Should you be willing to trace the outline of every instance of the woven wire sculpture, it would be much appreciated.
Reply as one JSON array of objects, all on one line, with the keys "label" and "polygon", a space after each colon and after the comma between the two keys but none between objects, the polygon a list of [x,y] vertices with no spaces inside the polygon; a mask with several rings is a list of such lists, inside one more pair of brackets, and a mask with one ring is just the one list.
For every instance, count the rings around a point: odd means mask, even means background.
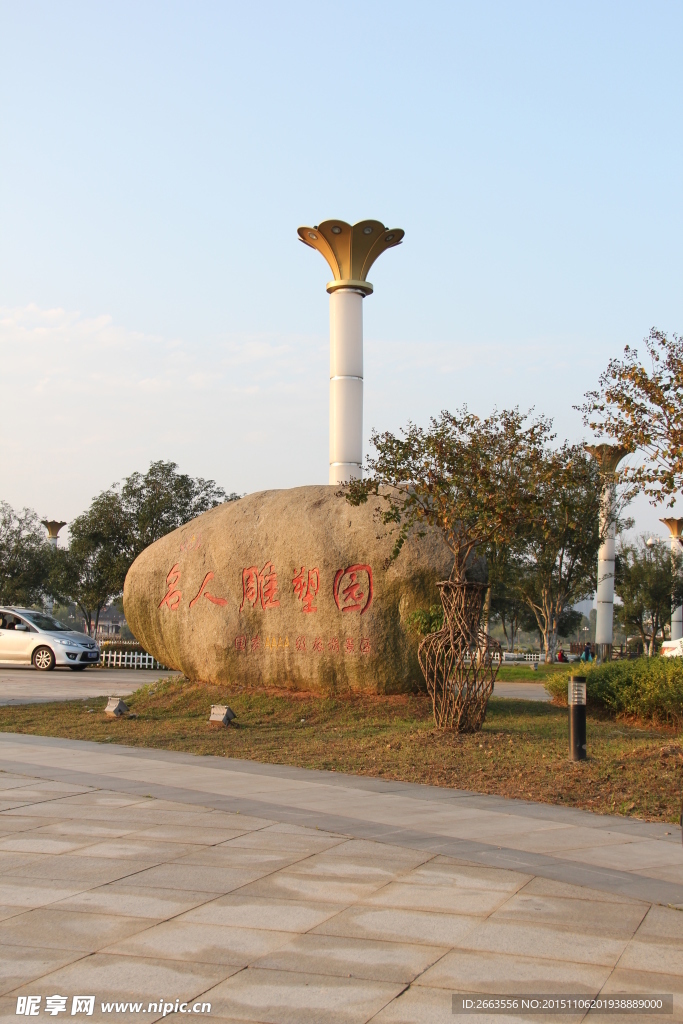
[{"label": "woven wire sculpture", "polygon": [[481,728],[499,667],[500,645],[479,627],[486,585],[471,582],[457,583],[446,581],[438,584],[445,619],[442,629],[425,637],[418,647],[418,658],[432,700],[435,724],[440,728],[454,727],[458,732],[475,732]]}]

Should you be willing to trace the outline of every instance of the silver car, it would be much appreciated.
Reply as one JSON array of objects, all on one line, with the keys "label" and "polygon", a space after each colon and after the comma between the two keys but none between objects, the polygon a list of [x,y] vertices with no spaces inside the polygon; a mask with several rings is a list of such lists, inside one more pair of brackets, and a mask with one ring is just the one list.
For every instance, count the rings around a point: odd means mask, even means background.
[{"label": "silver car", "polygon": [[100,651],[95,641],[85,634],[73,630],[49,615],[35,610],[11,607],[0,607],[0,664],[32,664],[37,670],[46,671],[53,670],[56,665],[67,666],[74,671],[82,671],[90,664],[98,664],[100,657]]}]

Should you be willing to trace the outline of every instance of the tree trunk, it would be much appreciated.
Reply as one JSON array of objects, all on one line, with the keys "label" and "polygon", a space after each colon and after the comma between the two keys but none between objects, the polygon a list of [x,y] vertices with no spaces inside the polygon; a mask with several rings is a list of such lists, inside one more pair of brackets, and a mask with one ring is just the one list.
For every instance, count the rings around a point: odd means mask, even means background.
[{"label": "tree trunk", "polygon": [[500,619],[501,617],[501,624],[504,634],[507,646],[508,651],[512,650],[510,643],[510,638],[508,635],[505,616],[504,612],[501,612]]},{"label": "tree trunk", "polygon": [[482,613],[483,621],[483,629],[486,636],[489,636],[490,622],[491,596],[491,587],[489,586],[486,591]]}]

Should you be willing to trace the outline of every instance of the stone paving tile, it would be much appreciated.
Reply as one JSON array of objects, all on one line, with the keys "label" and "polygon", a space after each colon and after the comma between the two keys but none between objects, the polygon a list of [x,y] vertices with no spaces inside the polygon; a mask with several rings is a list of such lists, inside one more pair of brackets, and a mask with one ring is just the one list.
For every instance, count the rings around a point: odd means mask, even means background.
[{"label": "stone paving tile", "polygon": [[296,863],[310,855],[298,851],[291,853],[279,853],[273,850],[262,851],[254,848],[235,847],[231,842],[217,847],[201,847],[194,852],[182,858],[182,864],[189,867],[200,866],[213,867],[219,869],[241,868],[255,866],[259,866],[272,871]]},{"label": "stone paving tile", "polygon": [[0,834],[5,836],[23,832],[27,832],[50,825],[61,824],[63,821],[63,817],[58,815],[52,815],[52,823],[42,815],[38,816],[32,815],[30,806],[21,813],[15,815],[11,815],[7,813],[0,814]]},{"label": "stone paving tile", "polygon": [[163,862],[173,860],[193,851],[197,848],[191,844],[170,843],[140,840],[133,836],[129,836],[120,839],[110,840],[94,843],[75,854],[75,856],[83,855],[94,858],[100,857],[108,859],[153,860]]},{"label": "stone paving tile", "polygon": [[[539,919],[539,923],[528,923],[523,917],[510,915],[502,919],[498,918],[499,911],[456,944],[464,948],[495,953],[509,953],[541,958],[607,966],[614,966],[623,952],[630,937],[626,929],[616,928],[616,936],[605,926],[601,927],[594,921],[595,927],[584,930],[584,922],[572,922],[571,912],[568,907],[566,919],[562,922]],[[626,908],[619,906],[614,908],[620,915]],[[602,904],[601,912],[609,905]]]},{"label": "stone paving tile", "polygon": [[11,852],[0,852],[0,879],[8,874],[23,873],[21,869],[26,866],[43,863],[50,858],[40,854],[10,853]]},{"label": "stone paving tile", "polygon": [[34,980],[83,957],[81,952],[70,950],[60,950],[45,948],[32,948],[21,945],[0,944],[0,994],[6,994],[19,986],[31,982],[35,988],[37,984]]},{"label": "stone paving tile", "polygon": [[320,852],[347,840],[342,837],[326,837],[326,833],[320,833],[315,836],[279,832],[269,827],[248,833],[236,839],[229,841],[231,846],[246,848],[255,847],[262,850],[274,850],[279,853],[299,853],[303,855]]},{"label": "stone paving tile", "polygon": [[683,886],[683,864],[675,864],[668,867],[648,868],[647,873],[648,877],[676,883]]},{"label": "stone paving tile", "polygon": [[127,878],[128,886],[164,888],[182,890],[193,889],[222,895],[248,884],[271,872],[271,866],[236,869],[225,867],[215,867],[193,864],[189,870],[183,859],[181,862],[165,863],[148,868]]},{"label": "stone paving tile", "polygon": [[633,904],[640,906],[645,910],[650,905],[641,900],[620,894],[567,883],[536,876],[523,887],[524,895],[563,897],[574,899],[582,899],[592,903],[598,902],[602,903]]},{"label": "stone paving tile", "polygon": [[163,920],[173,917],[215,898],[215,893],[195,891],[158,888],[142,888],[129,885],[124,882],[116,882],[78,893],[61,899],[60,908],[78,911],[141,917]]},{"label": "stone paving tile", "polygon": [[15,906],[27,908],[33,908],[53,903],[73,897],[89,887],[87,883],[57,884],[54,880],[39,878],[28,878],[4,875],[0,880],[0,905]]},{"label": "stone paving tile", "polygon": [[145,1005],[161,999],[174,1003],[176,999],[192,1001],[232,973],[236,968],[225,965],[131,957],[110,954],[96,953],[45,975],[38,980],[14,989],[11,995],[27,994],[84,993],[96,995],[96,1009],[94,1015],[86,1018],[89,1022],[101,1021],[153,1021],[158,1018],[152,1013],[142,1016],[138,1013],[101,1013],[100,1002],[117,1000],[140,1001]]},{"label": "stone paving tile", "polygon": [[[319,829],[311,827],[284,822],[273,822],[269,831],[276,832],[280,832],[286,834],[316,837],[320,837],[321,833]],[[342,834],[325,831],[321,835],[328,838],[337,838],[346,840],[349,838]]]},{"label": "stone paving tile", "polygon": [[381,885],[385,884],[385,879],[371,878],[364,880],[354,877],[335,877],[333,872],[323,875],[319,873],[305,870],[308,860],[301,865],[281,869],[245,886],[242,891],[244,895],[250,895],[272,898],[307,900],[341,904],[351,903],[370,895]]},{"label": "stone paving tile", "polygon": [[636,837],[620,832],[583,827],[562,826],[551,830],[530,834],[506,835],[504,845],[509,848],[541,853],[550,853],[561,856],[564,852],[620,846],[638,841]]},{"label": "stone paving tile", "polygon": [[446,856],[439,855],[402,877],[401,882],[409,884],[459,886],[467,890],[479,889],[512,894],[529,882],[533,876],[507,869],[491,868],[462,864]]},{"label": "stone paving tile", "polygon": [[522,1015],[509,1016],[504,1014],[489,1015],[485,1014],[470,1015],[463,1017],[453,1015],[453,990],[433,989],[412,986],[393,1000],[372,1019],[372,1024],[454,1024],[461,1020],[474,1021],[479,1024],[543,1024],[547,1021],[560,1021],[564,1024],[574,1024],[582,1019],[582,1015],[565,1015],[547,1018],[536,1014],[528,1016]]},{"label": "stone paving tile", "polygon": [[0,944],[93,952],[147,928],[153,923],[148,918],[92,913],[80,913],[52,906],[28,911],[0,923]]},{"label": "stone paving tile", "polygon": [[[46,823],[50,821],[79,820],[94,820],[115,821],[124,819],[115,813],[110,813],[106,807],[91,808],[86,805],[67,804],[67,800],[52,800],[48,802],[38,803],[32,802],[19,807],[13,806],[3,811],[0,820],[4,821],[6,818],[31,816],[44,819]],[[129,820],[129,816],[125,816],[125,820]]]},{"label": "stone paving tile", "polygon": [[[25,784],[0,790],[12,807],[0,815],[0,942],[9,950],[25,949],[29,964],[46,955],[81,957],[29,984],[22,975],[24,993],[46,983],[45,994],[57,991],[52,979],[68,970],[80,990],[86,968],[121,980],[113,998],[148,1000],[142,984],[125,989],[125,977],[199,977],[204,967],[216,972],[205,983],[225,1001],[212,1007],[212,1020],[327,1022],[375,1019],[380,1022],[452,1020],[451,996],[454,989],[541,988],[560,990],[632,985],[631,991],[680,991],[683,985],[681,914],[624,896],[570,884],[593,858],[608,857],[607,870],[623,870],[617,860],[635,850],[629,870],[683,884],[679,834],[662,842],[626,822],[416,787],[393,787],[382,780],[350,780],[265,765],[235,774],[235,767],[151,752],[148,757],[66,745],[56,751],[43,747],[59,770],[113,772],[123,778],[194,789],[186,803],[124,792],[17,777]],[[437,851],[452,836],[464,836],[496,846],[554,856],[567,881],[556,882],[519,871],[467,864]],[[297,822],[309,806],[351,817],[356,837],[201,805],[202,796],[223,798],[239,794],[285,806]],[[154,981],[149,1001],[174,996]],[[423,830],[408,837],[405,827]]]},{"label": "stone paving tile", "polygon": [[333,935],[353,938],[418,943],[451,947],[461,943],[474,930],[480,926],[481,918],[471,916],[397,909],[368,907],[356,905],[347,908],[314,929],[315,934]]},{"label": "stone paving tile", "polygon": [[[630,969],[622,969],[620,965],[611,974],[601,993],[607,995],[618,993],[653,995],[674,994],[674,1015],[641,1017],[640,1020],[683,1022],[683,982],[679,956],[678,970],[671,974]],[[632,1023],[639,1018],[635,1014],[626,1015],[611,1015],[607,1019],[610,1023],[624,1021]]]},{"label": "stone paving tile", "polygon": [[26,912],[26,908],[19,906],[12,906],[0,905],[0,922],[11,919],[13,917],[17,916]]},{"label": "stone paving tile", "polygon": [[461,949],[451,951],[417,979],[416,985],[455,991],[506,994],[513,992],[543,993],[551,992],[577,993],[582,992],[597,994],[610,976],[612,967],[580,963],[564,960],[542,959],[511,954],[495,953]]},{"label": "stone paving tile", "polygon": [[196,962],[225,964],[244,967],[257,958],[271,952],[295,937],[291,932],[192,922],[185,919],[175,919],[160,924],[130,938],[114,943],[106,949],[106,953],[117,953],[140,957],[151,957],[161,959],[185,960]]},{"label": "stone paving tile", "polygon": [[121,879],[146,869],[155,864],[155,860],[119,860],[63,854],[58,856],[43,855],[38,861],[32,860],[23,867],[19,866],[12,869],[12,875],[27,879],[36,878],[78,882],[83,883],[83,888],[101,885]]},{"label": "stone paving tile", "polygon": [[601,905],[599,913],[586,901],[548,895],[540,896],[522,891],[512,896],[493,916],[490,920],[500,923],[528,924],[553,928],[560,931],[565,929],[598,936],[608,936],[630,939],[641,924],[647,911],[647,904],[642,903]]},{"label": "stone paving tile", "polygon": [[198,826],[214,827],[247,831],[260,830],[264,828],[273,828],[274,822],[270,819],[255,817],[237,812],[230,812],[217,809],[203,808],[194,812]]},{"label": "stone paving tile", "polygon": [[92,845],[96,840],[91,837],[70,840],[64,837],[51,836],[38,833],[34,831],[29,834],[14,835],[0,839],[0,852],[52,854],[59,854],[76,850]]},{"label": "stone paving tile", "polygon": [[583,863],[618,870],[636,872],[646,870],[648,875],[652,875],[652,869],[665,868],[677,868],[679,873],[676,881],[683,883],[683,867],[680,845],[676,843],[645,841],[635,841],[618,846],[588,848],[581,850],[569,850],[557,856],[564,860],[578,860]]},{"label": "stone paving tile", "polygon": [[231,894],[208,902],[185,913],[180,920],[203,924],[248,927],[300,933],[311,929],[339,913],[339,907],[333,904],[279,899],[266,899],[238,894]]},{"label": "stone paving tile", "polygon": [[91,794],[95,791],[91,787],[52,780],[41,780],[31,779],[28,786],[22,786],[20,796],[24,799],[39,801],[51,798],[60,797],[68,798]]},{"label": "stone paving tile", "polygon": [[444,947],[416,944],[362,940],[342,937],[304,934],[293,938],[278,948],[276,952],[264,956],[251,966],[260,968],[295,972],[306,974],[331,975],[383,981],[408,983],[442,957],[448,950]]},{"label": "stone paving tile", "polygon": [[380,868],[386,872],[396,873],[412,871],[433,858],[431,854],[397,846],[391,846],[367,840],[349,839],[316,856],[316,861],[320,863],[328,863],[338,869],[340,861],[362,865],[372,868]]},{"label": "stone paving tile", "polygon": [[10,773],[0,772],[0,791],[4,791],[18,788],[25,786],[35,785],[35,779],[25,776],[14,775]]},{"label": "stone paving tile", "polygon": [[135,829],[130,826],[117,825],[104,821],[85,821],[81,820],[69,821],[63,819],[48,824],[40,823],[35,829],[35,836],[62,836],[79,838],[83,837],[90,838],[94,841],[119,838],[131,834],[137,834]]},{"label": "stone paving tile", "polygon": [[262,970],[250,968],[239,973],[203,994],[203,998],[212,1003],[212,1011],[243,1020],[266,1021],[270,1024],[320,1024],[327,1021],[336,1024],[364,1024],[401,990],[401,984],[270,970]]},{"label": "stone paving tile", "polygon": [[317,877],[323,879],[333,878],[379,885],[402,876],[411,869],[409,865],[392,856],[392,848],[388,849],[386,858],[382,858],[380,844],[372,844],[376,848],[374,857],[356,856],[351,849],[345,857],[332,851],[314,854],[294,864],[288,869],[291,873]]},{"label": "stone paving tile", "polygon": [[409,884],[402,881],[389,883],[377,892],[363,899],[362,903],[366,906],[377,906],[430,911],[440,913],[472,914],[479,916],[490,914],[510,898],[510,894],[496,890],[467,889],[451,886]]},{"label": "stone paving tile", "polygon": [[244,828],[240,829],[213,828],[205,826],[199,826],[194,822],[183,825],[174,826],[165,824],[155,825],[136,832],[136,839],[163,840],[161,841],[208,846],[214,846],[238,837],[250,830]]},{"label": "stone paving tile", "polygon": [[[138,805],[145,805],[145,799],[137,795],[132,795],[106,790],[84,790],[83,791],[63,799],[60,805],[67,813],[72,810],[76,811],[80,807],[103,809],[111,809],[124,808],[131,809]],[[182,805],[180,809],[185,809]]]},{"label": "stone paving tile", "polygon": [[683,975],[683,912],[659,906],[651,906],[635,935],[628,944],[618,964],[619,971],[631,969],[659,974],[676,974]]}]

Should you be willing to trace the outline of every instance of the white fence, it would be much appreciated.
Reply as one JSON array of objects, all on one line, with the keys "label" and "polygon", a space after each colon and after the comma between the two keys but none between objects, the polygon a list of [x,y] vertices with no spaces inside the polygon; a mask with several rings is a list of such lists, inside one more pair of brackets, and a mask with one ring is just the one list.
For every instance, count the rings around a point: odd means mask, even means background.
[{"label": "white fence", "polygon": [[140,651],[120,650],[105,650],[101,651],[101,664],[107,667],[112,668],[147,669],[158,670],[156,669],[166,670],[168,667],[159,662],[151,655]]}]

